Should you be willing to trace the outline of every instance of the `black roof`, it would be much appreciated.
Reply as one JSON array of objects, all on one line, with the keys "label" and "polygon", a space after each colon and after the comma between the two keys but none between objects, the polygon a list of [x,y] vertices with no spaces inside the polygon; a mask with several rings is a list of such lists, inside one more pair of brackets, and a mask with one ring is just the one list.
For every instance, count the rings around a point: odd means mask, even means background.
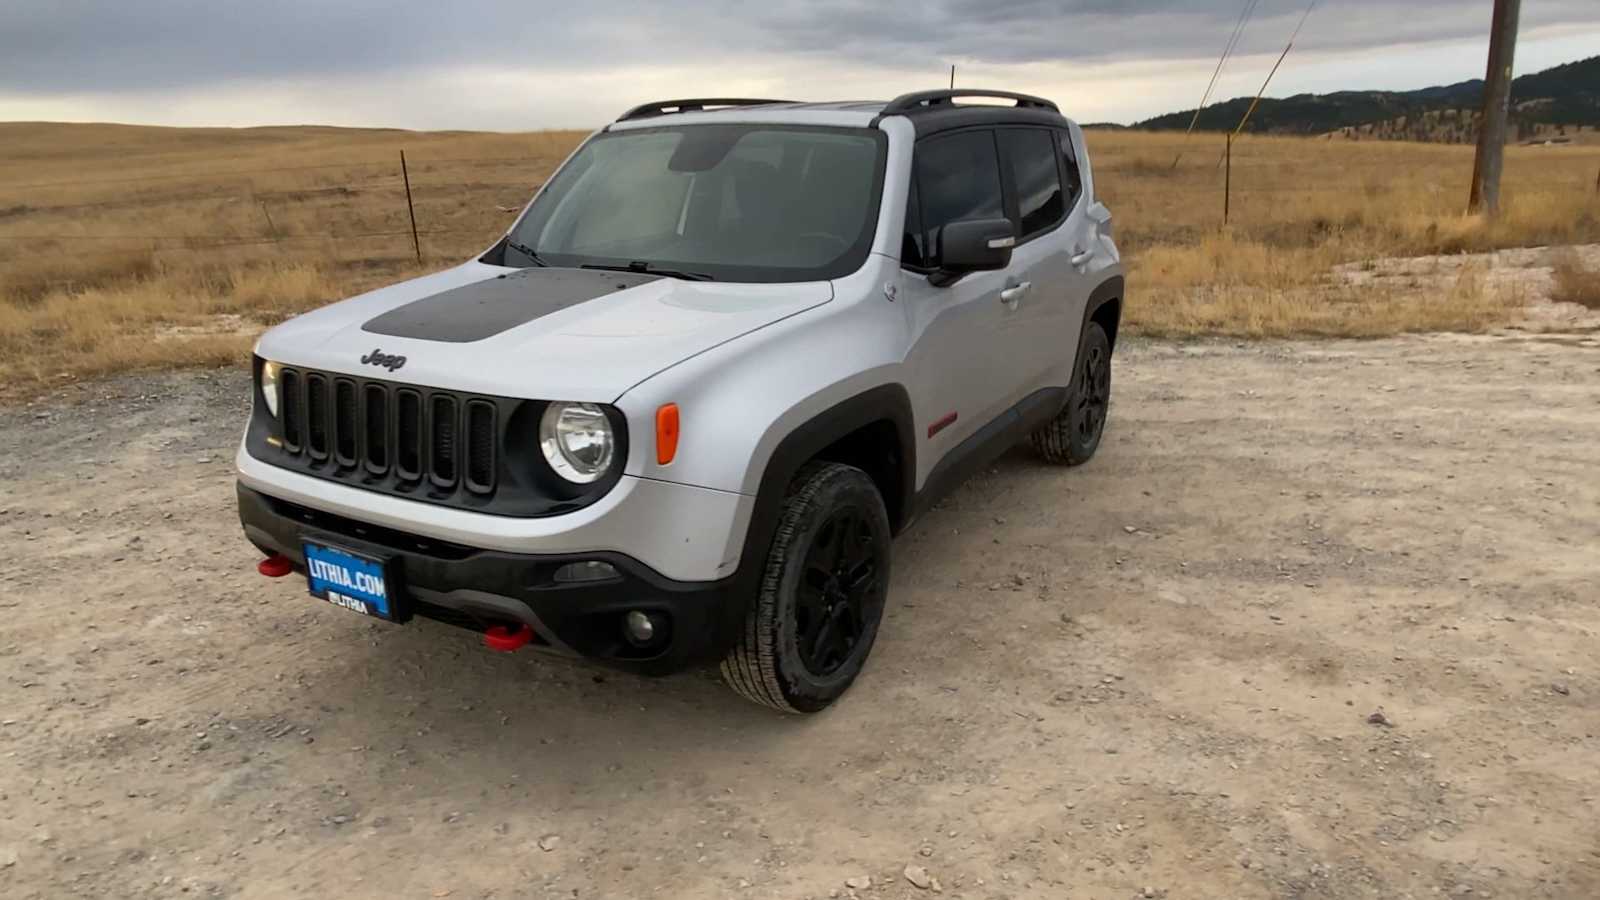
[{"label": "black roof", "polygon": [[1057,111],[978,105],[968,105],[910,115],[910,120],[918,137],[941,132],[970,127],[1002,125],[1032,125],[1049,128],[1065,128],[1069,121]]},{"label": "black roof", "polygon": [[694,98],[688,99],[658,101],[637,106],[629,110],[619,117],[618,122],[684,112],[697,112],[712,109],[775,105],[790,105],[793,101],[765,99],[735,98]]},{"label": "black roof", "polygon": [[[905,94],[886,104],[879,116],[902,115],[909,117],[918,136],[964,127],[1003,124],[1030,124],[1060,127],[1067,123],[1056,104],[1042,97],[999,90],[977,89],[951,89],[916,92]],[[974,104],[961,104],[956,101],[966,97],[1012,100],[1014,105]]]},{"label": "black roof", "polygon": [[[702,111],[718,108],[761,106],[789,109],[831,109],[876,113],[873,124],[884,116],[903,115],[910,119],[918,135],[974,126],[1002,124],[1028,124],[1059,128],[1068,124],[1055,103],[1044,98],[1006,91],[977,89],[953,89],[924,91],[905,94],[890,101],[843,101],[816,103],[760,99],[707,98],[664,101],[643,105],[628,111],[619,120],[650,118],[681,112]],[[968,97],[1012,100],[1014,105],[963,104],[956,101]]]},{"label": "black roof", "polygon": [[916,92],[901,95],[885,106],[884,114],[907,114],[923,111],[937,111],[954,107],[956,99],[964,97],[977,97],[1013,100],[1015,109],[1039,109],[1059,112],[1057,105],[1051,101],[1036,96],[1006,91],[979,89],[951,89]]}]

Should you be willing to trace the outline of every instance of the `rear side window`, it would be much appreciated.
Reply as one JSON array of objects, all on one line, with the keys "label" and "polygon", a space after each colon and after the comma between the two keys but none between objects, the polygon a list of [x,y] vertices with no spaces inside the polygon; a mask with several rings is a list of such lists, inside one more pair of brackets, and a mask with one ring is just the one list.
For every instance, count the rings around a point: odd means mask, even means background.
[{"label": "rear side window", "polygon": [[1001,147],[1011,171],[1016,195],[1019,241],[1049,230],[1060,222],[1066,210],[1057,159],[1057,152],[1051,131],[1032,128],[1009,128],[998,131]]},{"label": "rear side window", "polygon": [[1066,192],[1066,205],[1068,209],[1073,208],[1083,191],[1082,175],[1070,133],[1064,131],[1056,132],[1059,147]]},{"label": "rear side window", "polygon": [[938,235],[943,226],[956,221],[985,218],[1005,218],[999,159],[992,130],[961,132],[929,139],[917,145],[915,155],[919,197],[921,202],[922,266],[937,267]]}]

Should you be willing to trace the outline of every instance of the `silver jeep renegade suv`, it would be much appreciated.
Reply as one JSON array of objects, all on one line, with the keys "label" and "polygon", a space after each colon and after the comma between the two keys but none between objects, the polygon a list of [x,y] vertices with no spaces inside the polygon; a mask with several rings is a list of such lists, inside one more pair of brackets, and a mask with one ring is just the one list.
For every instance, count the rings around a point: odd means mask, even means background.
[{"label": "silver jeep renegade suv", "polygon": [[654,103],[633,110],[586,140],[549,180],[502,239],[478,259],[304,314],[265,333],[256,349],[254,411],[237,457],[240,518],[268,576],[302,572],[314,597],[396,623],[420,616],[476,630],[497,650],[529,645],[653,675],[713,660],[739,694],[784,711],[817,712],[842,694],[864,666],[885,608],[893,537],[964,477],[1025,438],[1050,463],[1085,463],[1102,439],[1124,285],[1109,212],[1097,199],[1082,132],[1047,100],[1007,92],[939,90],[882,102],[800,103],[712,98]]}]

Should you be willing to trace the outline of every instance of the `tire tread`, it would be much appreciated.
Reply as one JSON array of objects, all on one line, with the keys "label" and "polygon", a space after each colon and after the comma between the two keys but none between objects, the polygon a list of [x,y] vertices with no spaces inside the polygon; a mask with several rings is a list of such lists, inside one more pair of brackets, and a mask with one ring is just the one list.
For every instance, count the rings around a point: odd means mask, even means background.
[{"label": "tire tread", "polygon": [[740,640],[727,654],[721,664],[721,674],[730,688],[748,700],[786,713],[797,714],[807,711],[795,706],[785,695],[779,677],[776,656],[778,593],[787,560],[787,551],[801,523],[801,517],[832,478],[859,475],[859,470],[839,463],[811,462],[800,468],[790,485],[776,531],[766,558],[758,593],[746,617]]},{"label": "tire tread", "polygon": [[[1086,453],[1079,450],[1073,439],[1071,420],[1071,408],[1079,389],[1081,374],[1077,367],[1086,346],[1097,340],[1105,344],[1109,355],[1110,345],[1103,329],[1098,322],[1089,322],[1073,364],[1072,386],[1068,396],[1068,406],[1050,420],[1030,434],[1029,441],[1035,452],[1047,462],[1072,467],[1081,465],[1092,459],[1099,444],[1099,439]],[[1107,422],[1101,422],[1102,433]]]}]

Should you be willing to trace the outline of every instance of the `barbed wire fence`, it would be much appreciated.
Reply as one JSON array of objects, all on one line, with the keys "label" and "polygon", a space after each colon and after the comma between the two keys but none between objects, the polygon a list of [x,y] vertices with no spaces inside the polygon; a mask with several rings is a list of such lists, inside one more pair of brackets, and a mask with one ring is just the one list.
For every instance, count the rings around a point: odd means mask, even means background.
[{"label": "barbed wire fence", "polygon": [[[404,239],[421,259],[422,237],[493,235],[497,226],[502,228],[540,185],[549,161],[519,156],[443,157],[411,161],[410,172],[401,154],[395,161],[359,160],[312,164],[234,168],[117,176],[6,182],[0,172],[0,245],[84,241],[147,245],[162,252],[205,251],[219,248],[372,239]],[[246,215],[236,215],[230,228],[184,231],[128,225],[127,215],[157,209],[171,210],[165,219],[183,218],[172,213],[219,204],[236,204],[251,210],[257,229],[243,234]],[[473,210],[482,224],[462,225],[460,213],[431,224],[413,197],[413,187],[436,195],[455,191],[476,194],[498,191],[516,199]],[[343,209],[339,225],[319,230],[291,225],[294,209],[360,197],[361,207]],[[428,175],[451,165],[504,167],[498,171],[539,170],[538,177],[432,179]],[[340,172],[341,184],[262,189],[256,185],[262,177]],[[56,191],[91,192],[92,198],[57,203],[31,196]],[[397,215],[406,227],[373,227],[371,220]],[[174,190],[159,189],[170,182]]]},{"label": "barbed wire fence", "polygon": [[[287,246],[328,242],[392,240],[413,252],[419,263],[428,255],[428,238],[480,238],[485,246],[501,234],[543,181],[554,162],[530,156],[451,156],[419,159],[413,155],[409,171],[402,155],[392,160],[368,160],[30,181],[7,183],[0,172],[0,250],[38,244],[84,241],[149,248],[163,253],[204,252],[225,248]],[[1172,184],[1174,171],[1162,164],[1162,172],[1145,171],[1150,165],[1130,161],[1122,172],[1115,163],[1096,172],[1102,197],[1113,203],[1149,199],[1196,201],[1208,195],[1216,199],[1216,225],[1250,210],[1252,197],[1271,199],[1254,207],[1258,215],[1281,211],[1283,197],[1381,194],[1393,173],[1374,165],[1369,173],[1346,173],[1340,183],[1252,186],[1236,155],[1231,176],[1220,170],[1205,184]],[[245,233],[239,220],[231,228],[179,232],[115,224],[95,225],[95,213],[240,202],[256,211],[254,233]],[[345,210],[340,226],[315,230],[293,225],[295,208],[365,197],[363,208]],[[171,191],[133,191],[124,197],[104,196],[70,202],[28,202],[27,194],[59,190],[88,191],[159,186],[165,182],[183,186]],[[1522,196],[1600,192],[1600,181],[1590,188],[1586,170],[1580,182],[1554,178],[1543,184],[1514,184],[1507,192]],[[341,183],[260,189],[256,183],[262,178],[341,172]],[[448,216],[416,203],[412,189],[433,196],[471,195],[471,204]],[[25,223],[68,216],[84,225],[70,229],[30,228]],[[434,177],[453,166],[467,166],[489,178]],[[371,219],[399,220],[404,226],[383,227]]]}]

